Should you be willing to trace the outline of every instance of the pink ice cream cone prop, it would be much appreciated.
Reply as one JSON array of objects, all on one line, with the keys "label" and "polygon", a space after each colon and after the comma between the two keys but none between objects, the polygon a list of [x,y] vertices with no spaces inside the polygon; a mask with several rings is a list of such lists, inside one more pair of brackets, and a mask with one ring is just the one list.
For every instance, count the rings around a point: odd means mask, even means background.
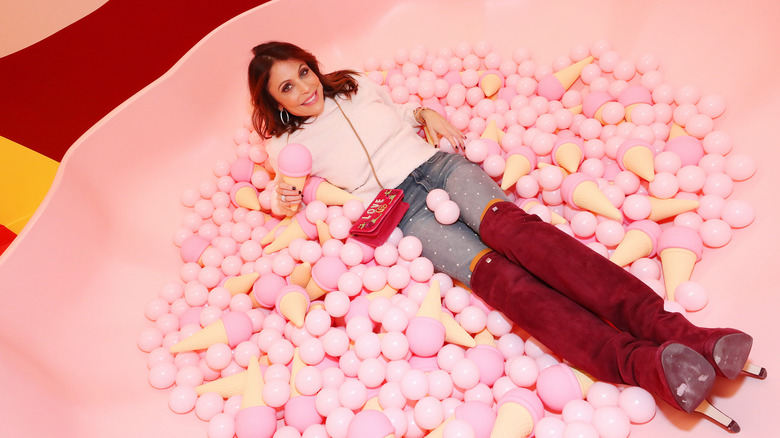
[{"label": "pink ice cream cone prop", "polygon": [[681,213],[693,210],[699,207],[700,203],[698,200],[686,199],[678,199],[674,198],[664,199],[653,197],[648,197],[651,205],[651,213],[647,219],[658,222],[675,216]]},{"label": "pink ice cream cone prop", "polygon": [[496,419],[496,413],[491,406],[486,403],[479,401],[466,401],[455,408],[454,413],[440,425],[426,435],[427,438],[442,438],[444,435],[444,430],[449,423],[455,419],[464,421],[470,425],[474,433],[474,438],[489,438]]},{"label": "pink ice cream cone prop", "polygon": [[680,136],[686,136],[688,135],[684,128],[680,125],[674,122],[672,122],[667,140],[671,140]]},{"label": "pink ice cream cone prop", "polygon": [[583,399],[587,393],[594,380],[580,371],[565,364],[561,363],[544,369],[539,375],[537,382],[537,393],[544,405],[553,411],[561,412],[564,406],[570,401],[578,399]]},{"label": "pink ice cream cone prop", "polygon": [[583,140],[578,137],[562,138],[556,142],[553,148],[552,155],[553,163],[565,169],[570,173],[576,172],[584,158]]},{"label": "pink ice cream cone prop", "polygon": [[668,300],[674,300],[674,293],[678,285],[686,281],[690,280],[695,263],[701,260],[703,245],[700,235],[693,229],[682,226],[674,226],[664,230],[658,240],[657,251],[661,260],[664,279]]},{"label": "pink ice cream cone prop", "polygon": [[347,429],[347,438],[395,438],[395,428],[386,415],[379,411],[371,409],[364,409],[356,414],[351,420]]},{"label": "pink ice cream cone prop", "polygon": [[228,345],[234,347],[239,343],[249,339],[253,332],[252,320],[243,312],[228,312],[220,319],[188,337],[181,340],[177,343],[170,347],[170,352],[175,353],[205,349],[216,343],[223,343]]},{"label": "pink ice cream cone prop", "polygon": [[317,238],[317,230],[316,226],[308,221],[304,212],[298,212],[292,219],[286,229],[269,244],[265,248],[265,253],[270,254],[287,247],[291,242],[297,238],[303,238],[309,240]]},{"label": "pink ice cream cone prop", "polygon": [[291,185],[299,190],[303,190],[307,178],[311,172],[312,158],[310,151],[303,145],[296,143],[289,143],[280,150],[278,158],[278,166],[284,182]]},{"label": "pink ice cream cone prop", "polygon": [[308,283],[311,279],[311,271],[312,267],[309,262],[304,262],[295,266],[289,276],[289,281],[293,284],[305,288]]},{"label": "pink ice cream cone prop", "polygon": [[247,274],[226,278],[221,285],[226,288],[233,296],[241,293],[249,293],[252,289],[256,280],[261,276],[257,273],[253,272]]},{"label": "pink ice cream cone prop", "polygon": [[530,390],[523,388],[517,388],[507,392],[498,403],[498,409],[495,422],[490,437],[494,438],[515,437],[520,438],[529,437],[533,435],[535,425],[540,419],[544,417],[544,408],[539,398]]},{"label": "pink ice cream cone prop", "polygon": [[311,300],[315,300],[328,292],[335,290],[338,286],[338,278],[348,270],[343,261],[338,256],[326,256],[321,258],[313,265],[311,273],[311,278],[305,288]]},{"label": "pink ice cream cone prop", "polygon": [[320,244],[322,245],[329,240],[333,238],[330,233],[328,224],[322,220],[317,220],[315,224]]},{"label": "pink ice cream cone prop", "polygon": [[210,245],[210,241],[196,234],[191,236],[184,240],[180,248],[180,254],[183,261],[189,263],[200,263],[201,256]]},{"label": "pink ice cream cone prop", "polygon": [[589,56],[577,62],[554,73],[542,77],[537,86],[537,94],[544,97],[548,100],[560,100],[564,94],[579,78],[584,68],[594,60],[593,56]]},{"label": "pink ice cream cone prop", "polygon": [[439,317],[445,329],[445,341],[454,344],[469,348],[474,347],[478,344],[473,337],[457,322],[451,314],[444,310]]},{"label": "pink ice cream cone prop", "polygon": [[276,311],[299,328],[303,327],[304,319],[310,304],[310,299],[306,290],[299,286],[295,285],[290,285],[283,287],[277,296],[275,307]]},{"label": "pink ice cream cone prop", "polygon": [[500,143],[504,133],[501,129],[499,129],[495,119],[490,119],[487,124],[485,128],[480,136],[481,139],[486,139],[491,140],[497,144]]},{"label": "pink ice cream cone prop", "polygon": [[323,202],[327,205],[342,205],[350,200],[359,198],[329,183],[320,177],[310,176],[305,185],[303,191],[303,202],[308,204],[313,200],[319,200]]},{"label": "pink ice cream cone prop", "polygon": [[235,434],[237,438],[271,438],[276,430],[276,410],[270,407],[263,401],[262,394],[264,384],[263,377],[257,358],[253,357],[250,361],[247,369],[246,384],[242,397],[240,409],[236,412],[235,421]]},{"label": "pink ice cream cone prop", "polygon": [[618,102],[625,107],[625,119],[627,122],[631,122],[631,113],[638,104],[644,104],[651,105],[653,104],[652,95],[649,89],[640,85],[633,85],[628,87],[619,94]]},{"label": "pink ice cream cone prop", "polygon": [[499,70],[487,70],[480,76],[479,83],[480,88],[482,89],[486,97],[493,97],[504,85],[504,76]]},{"label": "pink ice cream cone prop", "polygon": [[702,142],[698,138],[688,135],[683,130],[682,134],[678,131],[675,132],[673,138],[670,130],[670,137],[664,146],[664,151],[671,151],[680,157],[682,166],[693,165],[697,165],[698,163],[705,154],[704,148]]},{"label": "pink ice cream cone prop", "polygon": [[[534,198],[528,198],[530,199],[525,199],[518,203],[518,207],[519,206],[525,210],[523,211],[530,212],[533,206],[544,205]],[[555,225],[567,223],[566,219],[562,216],[550,210],[551,219],[550,224]]]},{"label": "pink ice cream cone prop", "polygon": [[281,220],[272,227],[260,241],[260,244],[264,246],[272,242],[276,235],[277,231],[289,225],[292,219],[290,217],[286,217]]},{"label": "pink ice cream cone prop", "polygon": [[252,289],[252,297],[262,306],[269,309],[273,308],[275,306],[277,297],[280,292],[288,283],[284,278],[272,272],[263,275],[256,280]]},{"label": "pink ice cream cone prop", "polygon": [[583,100],[582,109],[582,113],[586,116],[597,120],[604,124],[604,120],[602,117],[601,112],[605,104],[617,101],[609,93],[600,91],[594,91],[586,96]]},{"label": "pink ice cream cone prop", "polygon": [[284,406],[285,418],[285,424],[294,427],[299,433],[303,433],[306,429],[315,424],[320,424],[324,421],[316,408],[315,402],[316,396],[298,395],[290,398]]},{"label": "pink ice cream cone prop", "polygon": [[416,315],[409,320],[406,330],[407,339],[409,340],[409,349],[413,354],[424,357],[429,357],[435,355],[441,348],[444,344],[446,332],[444,325],[440,322],[440,316],[442,312],[440,289],[438,281],[433,281],[427,294],[420,306]]},{"label": "pink ice cream cone prop", "polygon": [[354,316],[362,316],[369,317],[368,309],[370,304],[373,299],[380,297],[390,298],[398,293],[398,291],[390,285],[386,285],[385,287],[377,291],[371,292],[363,295],[359,295],[353,298],[348,311],[344,318],[345,322],[349,322]]},{"label": "pink ice cream cone prop", "polygon": [[640,139],[628,139],[620,145],[617,152],[616,161],[621,169],[630,171],[646,181],[652,182],[655,176],[654,159],[655,154],[652,145]]},{"label": "pink ice cream cone prop", "polygon": [[238,207],[243,207],[249,210],[259,211],[261,208],[259,200],[259,194],[256,188],[252,184],[245,182],[239,182],[233,186],[230,192],[230,198],[233,204]]},{"label": "pink ice cream cone prop", "polygon": [[261,165],[254,162],[249,157],[241,157],[233,162],[230,167],[230,173],[232,178],[237,182],[251,182],[252,176],[256,170],[262,169]]},{"label": "pink ice cream cone prop", "polygon": [[476,346],[466,351],[465,357],[475,362],[479,370],[480,382],[492,387],[496,380],[502,376],[504,372],[504,356],[497,348],[493,335],[486,329],[478,333],[475,337]]},{"label": "pink ice cream cone prop", "polygon": [[565,201],[570,205],[593,212],[618,221],[622,221],[622,213],[608,199],[601,191],[598,187],[594,179],[582,173],[575,173],[566,177],[561,184],[561,193]]},{"label": "pink ice cream cone prop", "polygon": [[658,239],[661,233],[661,228],[656,222],[649,220],[641,220],[632,223],[626,228],[626,232],[622,241],[618,245],[609,259],[619,266],[623,267],[642,257],[654,257]]},{"label": "pink ice cream cone prop", "polygon": [[523,146],[519,146],[508,153],[506,161],[506,166],[501,184],[502,190],[507,190],[513,186],[519,179],[527,174],[536,167],[536,154],[529,147]]},{"label": "pink ice cream cone prop", "polygon": [[242,371],[226,377],[207,382],[200,385],[195,388],[197,394],[200,395],[210,392],[218,393],[222,398],[227,399],[235,395],[242,394],[243,391],[246,385],[247,377],[247,371]]}]

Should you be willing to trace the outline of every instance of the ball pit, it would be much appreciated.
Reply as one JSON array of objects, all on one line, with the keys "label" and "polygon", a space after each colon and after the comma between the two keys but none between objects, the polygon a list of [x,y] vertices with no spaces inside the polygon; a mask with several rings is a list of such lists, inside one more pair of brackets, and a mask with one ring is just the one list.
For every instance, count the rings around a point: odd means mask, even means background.
[{"label": "ball pit", "polygon": [[[619,61],[636,60],[636,72],[645,87],[656,83],[657,99],[670,107],[679,93],[682,104],[691,104],[697,94],[680,84],[694,83],[702,92],[724,92],[725,99],[708,98],[700,110],[733,139],[702,139],[706,154],[738,152],[772,163],[778,152],[757,145],[771,122],[766,113],[766,93],[752,88],[752,81],[730,86],[732,77],[753,78],[770,63],[765,58],[743,59],[744,45],[726,42],[710,43],[712,58],[721,51],[739,60],[702,75],[698,68],[712,59],[690,61],[686,50],[652,32],[624,37],[633,27],[616,28],[607,38],[616,47],[591,43],[606,41],[573,18],[558,18],[571,40],[544,38],[547,27],[535,27],[527,17],[529,49],[517,50],[517,39],[507,40],[510,14],[495,14],[476,24],[466,18],[482,16],[482,5],[463,4],[449,12],[427,5],[396,8],[360,5],[361,11],[386,26],[411,23],[421,28],[389,43],[381,30],[367,32],[370,41],[385,41],[383,47],[336,38],[338,46],[351,49],[349,58],[312,38],[293,39],[285,30],[271,28],[258,32],[256,24],[301,4],[280,2],[245,14],[208,38],[170,74],[126,104],[84,136],[67,157],[51,193],[35,218],[0,262],[0,282],[15,291],[2,317],[4,333],[19,333],[3,343],[11,353],[3,365],[4,384],[17,406],[33,400],[51,416],[59,434],[129,436],[218,435],[232,429],[230,420],[241,404],[229,397],[218,414],[210,397],[193,404],[186,390],[149,390],[147,365],[171,362],[163,353],[143,353],[131,345],[149,325],[174,337],[190,305],[228,306],[232,311],[247,311],[252,304],[239,298],[226,300],[221,288],[203,295],[203,288],[171,286],[181,277],[213,284],[213,276],[199,275],[205,269],[181,263],[176,246],[184,237],[176,231],[191,207],[205,224],[208,213],[226,223],[241,221],[238,214],[229,219],[219,207],[228,208],[219,194],[230,192],[223,164],[236,158],[233,132],[245,115],[243,74],[247,42],[274,37],[292,39],[317,53],[328,67],[354,64],[380,53],[396,62],[425,43],[428,48],[450,47],[453,53],[465,50],[461,40],[476,41],[474,56],[490,42],[497,53],[510,54],[520,71],[529,73],[517,88],[532,92],[530,77],[552,71],[550,58],[561,52],[580,57],[585,46],[605,60],[598,67],[627,79],[631,70]],[[772,176],[760,173],[746,180],[741,164],[722,167],[736,182],[731,199],[747,201],[758,212],[747,228],[734,230],[731,242],[724,248],[707,247],[693,275],[710,293],[709,305],[689,317],[707,325],[737,325],[756,336],[755,360],[772,368],[768,331],[773,297],[746,293],[765,285],[777,239],[768,222],[772,209]],[[740,382],[716,386],[716,403],[745,427],[768,428],[768,421],[739,402],[774,392],[772,380],[764,382]],[[180,118],[182,100],[175,97],[183,82],[188,89],[201,81],[219,84],[219,92],[203,92],[189,115],[204,124],[187,123],[184,130],[147,122],[150,129],[140,133],[135,123],[172,101]],[[714,425],[661,407],[661,414],[647,426],[632,427],[631,436],[683,436],[689,430],[712,431]],[[296,337],[279,316],[248,310],[256,330],[267,327],[279,331],[276,339],[263,338],[284,362],[286,345]],[[198,368],[205,378],[217,378],[212,369],[201,367],[197,356],[177,356],[175,376],[161,372],[159,386],[190,386]],[[421,19],[435,12],[467,24],[458,35],[426,35]],[[572,17],[593,16],[595,21],[613,19],[614,11],[629,12],[617,4],[572,6]],[[223,55],[229,46],[231,80],[197,66],[199,61]],[[290,275],[296,261],[292,256],[272,265],[257,257],[254,269]],[[736,9],[730,19],[703,14],[694,29],[725,24],[756,11]],[[233,274],[245,273],[230,255],[213,254],[209,266]],[[133,174],[155,176],[139,180],[93,164],[103,162],[132,163]],[[554,148],[548,131],[522,139],[538,153]],[[661,4],[645,9],[648,23],[669,23],[669,5]],[[50,426],[22,421],[20,414],[4,423],[40,435]],[[590,85],[606,91],[612,86],[589,69]],[[228,364],[220,373],[240,372],[246,365],[236,352],[235,364]],[[328,421],[330,428],[346,430],[347,412]],[[10,331],[10,327],[35,326],[48,336]],[[539,5],[531,10],[510,11],[545,17],[552,12]],[[585,125],[592,141],[611,129]],[[195,323],[213,322],[218,316],[202,311]],[[202,228],[210,238],[222,234],[217,224]],[[56,332],[73,335],[68,343],[52,342]],[[391,303],[413,316],[413,302]],[[501,12],[506,4],[485,2],[486,10]],[[213,213],[198,197],[209,195],[215,206]],[[192,206],[171,205],[180,197],[195,201]],[[401,378],[399,362],[385,379]],[[217,180],[201,185],[209,168]],[[74,277],[72,265],[89,266]],[[170,405],[175,411],[196,410],[179,416],[165,408]],[[460,67],[476,61],[466,53]],[[192,165],[181,165],[184,156],[194,157]],[[187,297],[187,306],[168,298]],[[405,427],[414,432],[420,428],[412,421]],[[466,122],[480,133],[484,125]],[[564,107],[577,96],[563,96]],[[390,420],[396,425],[400,417],[395,410]],[[542,199],[553,206],[554,193]],[[342,311],[344,300],[330,304]],[[75,232],[62,235],[62,224]],[[654,60],[644,55],[649,50],[658,55]],[[158,342],[153,332],[146,346]],[[118,150],[105,151],[105,144],[115,145]],[[19,316],[19,308],[36,312]],[[205,426],[199,416],[212,417]],[[161,142],[172,145],[170,149],[157,147]],[[239,257],[252,257],[248,248]],[[189,215],[190,227],[199,221]],[[104,330],[112,336],[97,338]],[[196,186],[197,197],[188,194]],[[178,319],[162,317],[169,312]]]}]

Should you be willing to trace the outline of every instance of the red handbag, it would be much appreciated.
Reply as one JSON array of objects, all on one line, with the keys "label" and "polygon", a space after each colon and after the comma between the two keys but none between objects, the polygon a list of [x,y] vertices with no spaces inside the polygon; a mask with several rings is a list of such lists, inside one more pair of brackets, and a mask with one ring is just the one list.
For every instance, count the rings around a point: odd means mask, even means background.
[{"label": "red handbag", "polygon": [[350,230],[350,235],[356,240],[372,247],[377,247],[385,243],[406,212],[409,208],[409,204],[403,201],[403,191],[399,189],[382,189],[361,216],[353,225]]}]

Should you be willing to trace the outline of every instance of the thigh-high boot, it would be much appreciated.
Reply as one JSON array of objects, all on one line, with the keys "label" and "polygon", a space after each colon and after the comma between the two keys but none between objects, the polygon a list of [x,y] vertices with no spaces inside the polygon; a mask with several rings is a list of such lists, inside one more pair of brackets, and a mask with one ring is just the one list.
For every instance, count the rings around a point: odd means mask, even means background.
[{"label": "thigh-high boot", "polygon": [[479,230],[481,239],[490,247],[524,268],[550,286],[614,325],[621,330],[629,332],[638,338],[661,344],[670,341],[682,343],[705,357],[718,372],[729,378],[735,378],[745,366],[752,344],[752,337],[740,331],[727,328],[700,328],[691,323],[682,315],[664,310],[663,299],[639,279],[557,228],[526,212],[511,202],[498,202],[486,207]]}]

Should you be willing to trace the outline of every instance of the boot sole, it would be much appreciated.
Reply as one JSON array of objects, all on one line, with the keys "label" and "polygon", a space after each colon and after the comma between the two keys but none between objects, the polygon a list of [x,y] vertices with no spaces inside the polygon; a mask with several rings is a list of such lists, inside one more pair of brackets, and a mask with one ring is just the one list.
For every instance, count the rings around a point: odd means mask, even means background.
[{"label": "boot sole", "polygon": [[681,344],[672,343],[665,347],[661,355],[661,363],[665,378],[673,397],[681,409],[689,413],[694,411],[704,401],[711,391],[715,381],[715,371],[711,364],[702,356],[691,349]]},{"label": "boot sole", "polygon": [[733,379],[739,376],[748,359],[749,354],[751,350],[753,341],[752,337],[744,333],[733,333],[721,337],[716,343],[713,349],[713,360],[718,369],[726,378]]}]

